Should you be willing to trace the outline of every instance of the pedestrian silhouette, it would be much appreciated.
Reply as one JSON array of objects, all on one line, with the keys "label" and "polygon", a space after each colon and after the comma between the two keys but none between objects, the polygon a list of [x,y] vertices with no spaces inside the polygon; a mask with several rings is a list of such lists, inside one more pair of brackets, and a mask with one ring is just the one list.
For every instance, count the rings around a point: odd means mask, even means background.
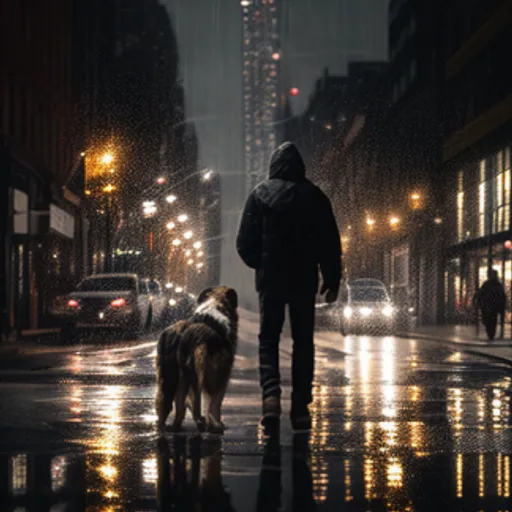
[{"label": "pedestrian silhouette", "polygon": [[260,364],[260,384],[262,389],[263,409],[262,422],[263,426],[279,421],[281,413],[280,397],[281,393],[279,363],[279,342],[285,318],[285,306],[289,307],[293,344],[292,369],[292,403],[290,417],[294,430],[311,429],[311,419],[308,407],[312,400],[312,384],[314,373],[314,340],[315,300],[318,289],[318,273],[319,267],[323,278],[323,283],[320,294],[326,293],[326,302],[333,302],[337,299],[341,277],[341,246],[339,232],[330,202],[323,192],[306,178],[305,165],[296,147],[287,141],[272,154],[268,179],[258,185],[248,197],[241,220],[237,240],[237,251],[245,263],[256,271],[256,288],[259,294],[260,310],[259,352]]},{"label": "pedestrian silhouette", "polygon": [[[498,272],[494,269],[489,271],[488,278],[477,293],[477,305],[481,313],[482,322],[485,327],[487,335],[489,340],[494,340],[496,333],[498,316],[500,316],[503,326],[503,321],[506,305],[506,295],[503,286],[499,280]],[[503,327],[501,334],[503,337]]]}]

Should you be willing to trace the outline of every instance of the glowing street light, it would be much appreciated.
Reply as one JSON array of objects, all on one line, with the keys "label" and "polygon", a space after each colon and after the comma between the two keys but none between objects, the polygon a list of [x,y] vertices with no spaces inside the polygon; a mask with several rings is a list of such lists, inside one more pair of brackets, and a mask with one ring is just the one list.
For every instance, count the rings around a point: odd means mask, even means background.
[{"label": "glowing street light", "polygon": [[177,197],[176,196],[171,194],[172,195],[168,195],[166,198],[167,203],[171,204],[175,202],[177,199]]},{"label": "glowing street light", "polygon": [[199,251],[197,254],[197,257],[201,257],[205,254],[204,253],[203,251]]},{"label": "glowing street light", "polygon": [[156,183],[160,185],[164,184],[166,182],[166,178],[163,176],[161,176],[156,179]]},{"label": "glowing street light", "polygon": [[111,193],[115,191],[116,189],[116,187],[114,185],[110,184],[103,187],[103,192],[107,193]]},{"label": "glowing street light", "polygon": [[193,232],[189,230],[190,231],[185,232],[183,236],[184,236],[184,238],[188,240],[192,238],[193,234]]},{"label": "glowing street light", "polygon": [[187,262],[188,265],[192,265],[194,262],[194,260],[193,259],[189,259]]},{"label": "glowing street light", "polygon": [[106,164],[104,165],[109,165],[113,162],[114,158],[112,154],[109,152],[104,153],[101,158],[101,163]]},{"label": "glowing street light", "polygon": [[397,227],[400,222],[400,220],[399,218],[395,216],[391,216],[389,220],[391,227]]},{"label": "glowing street light", "polygon": [[199,269],[203,267],[204,265],[204,263],[203,262],[199,262],[197,265],[198,270]]},{"label": "glowing street light", "polygon": [[419,201],[421,199],[421,195],[418,193],[416,192],[411,194],[411,199],[414,201]]},{"label": "glowing street light", "polygon": [[169,221],[171,222],[168,222],[166,226],[168,230],[170,230],[174,229],[176,225],[175,224],[173,221]]},{"label": "glowing street light", "polygon": [[200,249],[202,246],[202,242],[198,241],[194,243],[193,246],[196,249]]},{"label": "glowing street light", "polygon": [[167,282],[165,286],[166,288],[167,289],[172,289],[173,287],[173,283],[169,282],[168,283]]},{"label": "glowing street light", "polygon": [[366,220],[366,223],[370,228],[374,226],[376,222],[372,217],[368,217]]},{"label": "glowing street light", "polygon": [[213,171],[209,170],[203,175],[203,179],[204,181],[208,181],[212,178],[213,174]]},{"label": "glowing street light", "polygon": [[181,240],[179,239],[174,239],[172,243],[173,245],[177,247],[181,245]]},{"label": "glowing street light", "polygon": [[178,222],[183,223],[187,221],[188,219],[188,215],[184,214],[182,214],[177,217]]},{"label": "glowing street light", "polygon": [[188,257],[190,257],[192,253],[192,251],[190,250],[186,250],[185,252],[185,256]]}]

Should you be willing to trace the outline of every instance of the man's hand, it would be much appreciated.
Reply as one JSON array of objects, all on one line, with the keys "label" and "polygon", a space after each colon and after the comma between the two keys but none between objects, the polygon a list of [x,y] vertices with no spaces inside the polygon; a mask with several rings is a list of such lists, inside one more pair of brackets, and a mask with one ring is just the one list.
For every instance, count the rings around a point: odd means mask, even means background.
[{"label": "man's hand", "polygon": [[337,300],[338,296],[338,293],[335,291],[331,290],[327,290],[327,292],[325,296],[325,299],[327,303],[333,303]]}]

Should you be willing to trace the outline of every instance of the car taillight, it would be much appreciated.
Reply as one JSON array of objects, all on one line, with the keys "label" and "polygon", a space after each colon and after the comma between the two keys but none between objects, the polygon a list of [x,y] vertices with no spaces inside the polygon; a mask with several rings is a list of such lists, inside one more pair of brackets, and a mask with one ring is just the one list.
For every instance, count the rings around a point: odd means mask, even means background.
[{"label": "car taillight", "polygon": [[79,303],[78,301],[74,299],[70,299],[67,304],[69,308],[75,308],[79,307]]},{"label": "car taillight", "polygon": [[117,298],[119,299],[115,299],[111,302],[111,306],[114,307],[122,307],[126,305],[126,300],[123,298]]}]

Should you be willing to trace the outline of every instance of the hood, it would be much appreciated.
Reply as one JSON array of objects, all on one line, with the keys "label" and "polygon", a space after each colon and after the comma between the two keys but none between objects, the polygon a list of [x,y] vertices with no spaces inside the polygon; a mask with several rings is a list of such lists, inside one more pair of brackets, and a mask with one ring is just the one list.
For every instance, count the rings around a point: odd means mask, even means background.
[{"label": "hood", "polygon": [[285,142],[275,150],[271,158],[269,173],[269,179],[279,179],[294,182],[298,182],[305,179],[306,172],[304,162],[300,154],[295,145],[290,142]]}]

